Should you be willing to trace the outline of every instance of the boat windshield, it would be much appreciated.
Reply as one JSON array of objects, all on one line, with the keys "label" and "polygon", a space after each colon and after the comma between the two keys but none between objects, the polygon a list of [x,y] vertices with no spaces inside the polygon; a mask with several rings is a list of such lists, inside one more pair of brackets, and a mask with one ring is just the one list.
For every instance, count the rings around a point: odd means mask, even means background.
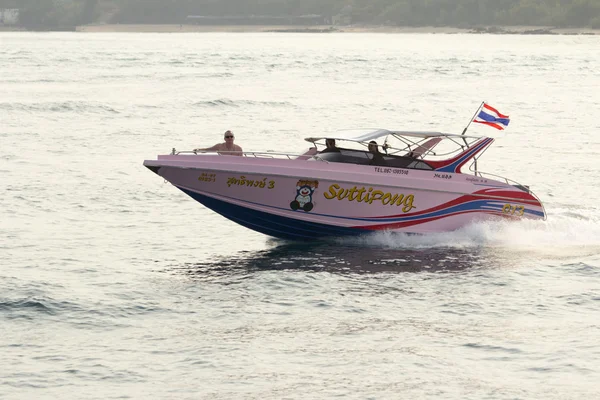
[{"label": "boat windshield", "polygon": [[417,159],[411,157],[382,154],[382,158],[377,162],[373,162],[373,155],[367,151],[360,150],[346,149],[341,148],[339,152],[330,152],[320,153],[314,156],[313,160],[320,160],[329,162],[365,165],[373,165],[397,168],[417,169],[426,170],[433,170],[433,167],[423,160]]}]

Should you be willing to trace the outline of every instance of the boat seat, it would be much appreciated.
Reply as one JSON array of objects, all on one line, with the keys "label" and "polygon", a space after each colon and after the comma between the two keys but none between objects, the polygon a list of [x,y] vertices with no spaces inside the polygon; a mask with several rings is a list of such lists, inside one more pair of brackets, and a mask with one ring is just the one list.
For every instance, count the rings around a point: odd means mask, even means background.
[{"label": "boat seat", "polygon": [[297,159],[300,160],[306,160],[317,154],[317,148],[315,147],[311,147],[307,150],[302,154],[295,158]]},{"label": "boat seat", "polygon": [[364,165],[368,165],[372,159],[368,158],[367,152],[342,149],[340,149],[340,152],[328,152],[320,153],[316,156],[320,159],[328,162],[345,163]]}]

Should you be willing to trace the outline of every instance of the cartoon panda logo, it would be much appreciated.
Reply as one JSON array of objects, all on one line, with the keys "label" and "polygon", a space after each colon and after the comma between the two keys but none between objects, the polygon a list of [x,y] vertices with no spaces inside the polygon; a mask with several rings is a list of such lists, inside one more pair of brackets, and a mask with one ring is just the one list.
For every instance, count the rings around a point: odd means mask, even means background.
[{"label": "cartoon panda logo", "polygon": [[313,209],[314,205],[312,201],[312,196],[315,190],[318,186],[318,181],[299,180],[296,186],[296,196],[294,200],[290,203],[290,208],[295,211],[301,209],[307,212],[311,211]]}]

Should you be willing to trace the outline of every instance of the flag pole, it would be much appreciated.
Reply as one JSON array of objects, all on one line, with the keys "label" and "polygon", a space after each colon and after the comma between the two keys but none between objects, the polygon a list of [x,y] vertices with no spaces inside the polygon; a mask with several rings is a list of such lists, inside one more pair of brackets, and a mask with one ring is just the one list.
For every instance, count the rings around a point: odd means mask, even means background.
[{"label": "flag pole", "polygon": [[464,129],[462,133],[462,135],[466,135],[465,134],[470,125],[481,109],[485,103],[485,101],[482,101],[482,102],[475,113],[472,117],[467,125]]},{"label": "flag pole", "polygon": [[[482,102],[476,111],[463,131],[462,134],[464,136],[470,125],[481,109],[485,103],[485,101],[482,101]],[[474,176],[477,176],[477,160],[475,157],[474,162]],[[465,143],[469,148],[466,138],[463,139]]]}]

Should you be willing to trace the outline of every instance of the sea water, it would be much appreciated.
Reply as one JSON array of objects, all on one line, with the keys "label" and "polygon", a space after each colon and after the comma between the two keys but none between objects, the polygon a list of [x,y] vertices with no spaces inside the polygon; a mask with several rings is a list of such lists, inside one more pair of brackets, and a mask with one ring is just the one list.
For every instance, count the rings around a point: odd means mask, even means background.
[{"label": "sea water", "polygon": [[[0,33],[0,399],[107,399],[118,398],[223,399],[394,399],[592,399],[600,396],[600,70],[600,36],[524,36],[417,34],[336,34],[226,33],[155,34]],[[461,133],[483,99],[512,118],[508,130],[501,134],[486,126],[471,126],[468,132],[498,137],[477,165],[480,170],[505,176],[530,186],[546,206],[548,220],[473,224],[455,232],[423,236],[381,234],[301,245],[273,239],[240,227],[198,204],[142,166],[143,159],[221,142],[224,130],[231,129],[243,150],[300,152],[309,146],[302,138],[350,128],[419,129]]]}]

